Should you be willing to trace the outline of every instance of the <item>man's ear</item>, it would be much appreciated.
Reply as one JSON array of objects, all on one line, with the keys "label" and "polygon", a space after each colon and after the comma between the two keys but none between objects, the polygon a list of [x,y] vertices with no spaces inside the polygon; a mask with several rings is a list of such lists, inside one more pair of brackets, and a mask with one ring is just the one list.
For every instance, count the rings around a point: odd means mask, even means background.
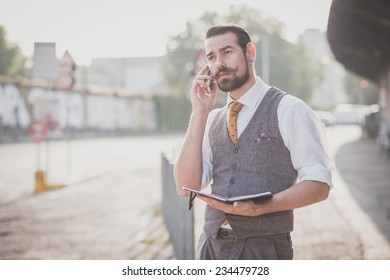
[{"label": "man's ear", "polygon": [[253,42],[249,42],[246,47],[246,56],[249,62],[250,60],[252,64],[256,59],[256,46]]}]

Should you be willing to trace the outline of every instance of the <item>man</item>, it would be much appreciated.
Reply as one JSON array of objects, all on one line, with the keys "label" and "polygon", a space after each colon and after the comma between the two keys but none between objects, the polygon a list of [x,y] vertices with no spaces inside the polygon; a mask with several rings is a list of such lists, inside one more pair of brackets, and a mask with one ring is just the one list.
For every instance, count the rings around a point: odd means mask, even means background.
[{"label": "man", "polygon": [[[227,24],[212,27],[207,31],[205,44],[207,63],[195,77],[190,93],[193,111],[183,145],[175,165],[175,177],[178,193],[185,198],[190,195],[183,187],[199,190],[210,183],[213,193],[229,197],[269,191],[274,194],[272,198],[259,201],[239,201],[232,204],[203,196],[197,197],[208,204],[206,208],[204,230],[199,242],[198,259],[293,259],[293,252],[290,234],[293,229],[293,209],[315,203],[326,199],[332,184],[331,179],[332,162],[325,152],[325,128],[310,108],[298,99],[264,83],[255,73],[256,47],[245,30],[235,25]],[[226,107],[213,110],[216,102],[217,89],[228,93]],[[209,68],[211,75],[205,73]]]}]

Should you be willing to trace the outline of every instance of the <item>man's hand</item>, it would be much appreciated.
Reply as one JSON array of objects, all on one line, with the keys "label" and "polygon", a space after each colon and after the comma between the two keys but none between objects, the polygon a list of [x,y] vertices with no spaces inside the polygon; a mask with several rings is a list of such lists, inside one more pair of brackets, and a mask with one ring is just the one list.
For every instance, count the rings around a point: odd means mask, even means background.
[{"label": "man's hand", "polygon": [[199,72],[194,79],[191,89],[190,94],[191,101],[193,108],[194,113],[207,113],[211,111],[214,107],[216,102],[216,95],[218,88],[215,82],[213,87],[209,89],[208,81],[212,80],[211,76],[204,74],[208,68],[206,64]]},{"label": "man's hand", "polygon": [[214,108],[216,101],[216,93],[218,89],[216,84],[210,89],[210,93],[208,93],[208,82],[213,78],[208,75],[204,74],[208,68],[206,64],[199,72],[194,79],[193,84],[190,91],[190,95],[193,111],[191,115],[188,128],[183,145],[175,163],[174,172],[176,187],[178,194],[183,197],[188,197],[188,192],[182,190],[183,186],[201,186],[202,174],[202,144],[209,112]]},{"label": "man's hand", "polygon": [[212,207],[220,210],[226,213],[245,216],[257,216],[269,213],[281,211],[291,210],[305,206],[325,200],[328,196],[330,187],[327,183],[309,180],[304,180],[278,193],[274,194],[272,198],[256,203],[253,201],[239,201],[232,204],[221,202],[214,199],[198,195],[197,197],[207,203]]},{"label": "man's hand", "polygon": [[222,211],[223,212],[229,214],[245,216],[258,216],[264,214],[262,210],[266,201],[270,201],[268,199],[263,202],[259,203],[255,203],[255,202],[251,200],[243,201],[237,201],[232,204],[230,203],[222,202],[218,200],[208,197],[199,195],[196,197],[205,202],[212,207]]}]

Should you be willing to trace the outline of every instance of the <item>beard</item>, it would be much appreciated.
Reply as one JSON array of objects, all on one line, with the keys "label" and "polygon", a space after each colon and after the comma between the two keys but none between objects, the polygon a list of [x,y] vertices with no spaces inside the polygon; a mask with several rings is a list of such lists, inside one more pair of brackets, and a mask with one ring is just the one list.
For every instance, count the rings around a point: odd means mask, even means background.
[{"label": "beard", "polygon": [[217,83],[220,90],[224,92],[229,92],[237,89],[243,86],[249,79],[249,70],[248,63],[246,63],[246,67],[245,72],[241,76],[237,76],[236,73],[238,71],[238,67],[234,68],[224,68],[219,71],[220,72],[222,71],[226,73],[233,73],[232,77],[223,78],[222,80],[218,80]]}]

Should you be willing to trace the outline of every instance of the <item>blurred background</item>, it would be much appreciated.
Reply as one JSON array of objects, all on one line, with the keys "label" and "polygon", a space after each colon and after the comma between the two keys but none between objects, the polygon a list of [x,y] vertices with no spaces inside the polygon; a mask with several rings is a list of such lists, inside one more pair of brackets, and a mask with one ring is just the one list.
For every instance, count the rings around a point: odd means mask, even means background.
[{"label": "blurred background", "polygon": [[[205,31],[212,25],[225,22],[236,23],[246,28],[257,46],[256,72],[264,81],[304,100],[317,114],[327,128],[329,151],[336,164],[335,185],[331,198],[321,205],[298,211],[296,237],[298,259],[390,259],[389,241],[390,237],[390,183],[389,179],[390,131],[389,93],[390,89],[390,5],[386,0],[365,1],[361,0],[233,1],[152,1],[98,0],[92,1],[0,0],[0,259],[160,259],[191,258],[201,226],[203,205],[198,205],[193,214],[185,209],[188,203],[167,192],[174,190],[171,174],[172,161],[183,139],[191,112],[188,90],[194,76],[205,63],[203,45]],[[217,105],[223,107],[227,95],[219,93]],[[177,212],[187,212],[184,216],[177,217]]]}]

